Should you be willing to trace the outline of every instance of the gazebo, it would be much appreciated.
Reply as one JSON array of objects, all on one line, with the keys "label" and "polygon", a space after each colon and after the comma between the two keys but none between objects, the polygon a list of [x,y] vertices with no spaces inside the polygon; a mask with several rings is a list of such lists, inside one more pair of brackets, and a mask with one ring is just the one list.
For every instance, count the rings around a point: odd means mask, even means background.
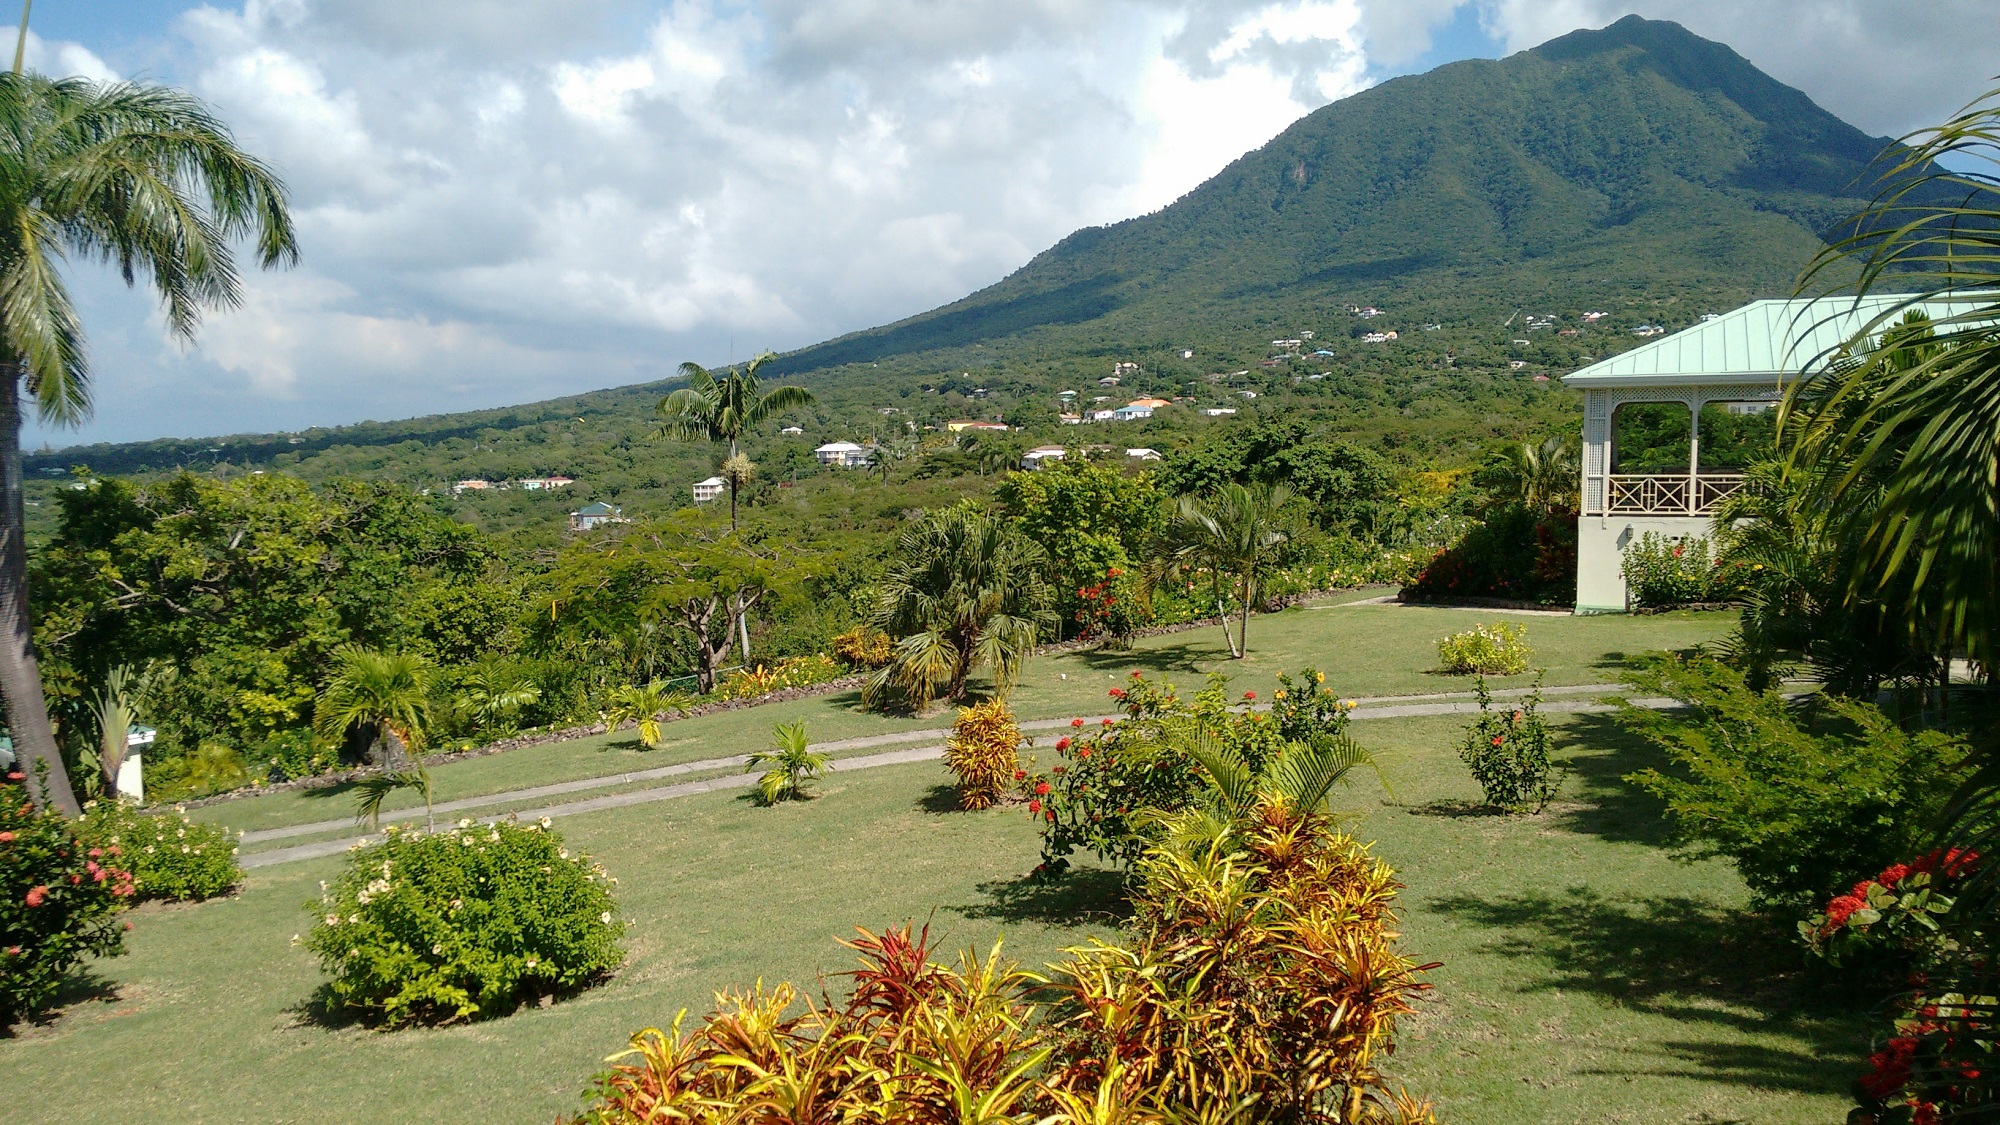
[{"label": "gazebo", "polygon": [[[1742,470],[1768,441],[1784,383],[1825,363],[1835,350],[1905,298],[1886,294],[1857,300],[1851,297],[1757,301],[1598,362],[1562,378],[1584,394],[1576,613],[1622,612],[1629,607],[1622,565],[1625,548],[1650,531],[1673,540],[1709,535],[1716,506],[1743,486]],[[1935,317],[1941,310],[1921,304]]]}]

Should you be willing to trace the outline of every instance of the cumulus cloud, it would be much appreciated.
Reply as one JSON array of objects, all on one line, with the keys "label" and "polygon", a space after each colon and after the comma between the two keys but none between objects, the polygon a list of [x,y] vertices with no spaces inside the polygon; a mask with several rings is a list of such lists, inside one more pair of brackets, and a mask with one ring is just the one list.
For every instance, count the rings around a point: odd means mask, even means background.
[{"label": "cumulus cloud", "polygon": [[1864,126],[1882,132],[1937,102],[1936,85],[1827,65],[1826,50],[1854,58],[1886,28],[1905,39],[1891,50],[1969,60],[1971,35],[1923,43],[1924,20],[1859,20],[1861,0],[1752,5],[1703,0],[1219,0],[462,0],[249,0],[189,8],[130,60],[110,44],[31,42],[37,68],[112,79],[117,71],[167,73],[215,104],[247,147],[278,166],[292,187],[305,260],[296,272],[253,279],[244,308],[213,317],[195,351],[164,344],[145,300],[77,267],[100,379],[98,421],[61,442],[276,428],[493,405],[667,375],[682,358],[715,363],[765,347],[788,348],[912,314],[993,282],[1071,230],[1160,208],[1311,110],[1431,50],[1434,34],[1470,11],[1511,48],[1621,15],[1626,2],[1722,39]]}]

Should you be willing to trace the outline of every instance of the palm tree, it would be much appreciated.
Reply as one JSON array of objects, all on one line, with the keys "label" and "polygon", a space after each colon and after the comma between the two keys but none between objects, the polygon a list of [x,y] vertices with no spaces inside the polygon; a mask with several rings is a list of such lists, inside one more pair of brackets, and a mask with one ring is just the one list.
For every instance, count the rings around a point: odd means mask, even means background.
[{"label": "palm tree", "polygon": [[[380,652],[349,646],[336,652],[337,670],[319,697],[315,710],[315,728],[322,737],[339,740],[358,727],[367,734],[371,749],[380,744],[384,749],[384,772],[356,783],[357,813],[379,828],[381,807],[388,796],[404,787],[419,790],[424,798],[427,828],[434,829],[432,780],[423,760],[424,731],[436,682],[435,671],[425,658],[409,654]],[[410,757],[409,768],[392,768],[400,765],[398,747]]]},{"label": "palm tree", "polygon": [[1267,488],[1233,483],[1221,485],[1210,497],[1181,496],[1164,554],[1156,561],[1148,581],[1156,582],[1167,574],[1207,570],[1213,583],[1228,575],[1240,605],[1238,636],[1231,637],[1225,614],[1223,627],[1232,658],[1240,659],[1247,655],[1247,627],[1258,588],[1258,572],[1271,549],[1288,540],[1289,534],[1280,524],[1279,512],[1292,496],[1288,487],[1282,484]]},{"label": "palm tree", "polygon": [[1161,742],[1178,747],[1196,762],[1206,783],[1192,807],[1172,812],[1148,810],[1137,819],[1142,826],[1156,827],[1169,849],[1193,856],[1211,848],[1253,815],[1259,803],[1278,798],[1297,813],[1330,813],[1331,794],[1356,768],[1376,765],[1367,751],[1344,733],[1326,732],[1306,741],[1288,742],[1259,768],[1198,721],[1174,721],[1161,732]]},{"label": "palm tree", "polygon": [[870,625],[897,639],[891,662],[873,674],[864,687],[864,699],[872,705],[892,691],[918,710],[936,699],[957,700],[963,696],[972,672],[983,665],[990,671],[996,694],[1005,695],[1036,642],[1056,632],[1053,591],[1044,578],[1045,562],[1041,548],[1002,522],[964,505],[931,512],[902,536],[897,556],[885,570]]},{"label": "palm tree", "polygon": [[685,713],[686,696],[681,693],[670,691],[664,681],[654,680],[644,685],[628,685],[618,688],[611,697],[612,706],[606,713],[606,723],[612,729],[627,721],[636,723],[641,743],[649,749],[656,748],[662,737],[659,716],[670,709]]},{"label": "palm tree", "polygon": [[241,293],[232,240],[249,236],[260,266],[292,263],[298,253],[282,184],[268,168],[238,149],[226,128],[193,96],[161,86],[22,74],[0,74],[0,361],[13,369],[0,382],[0,687],[13,737],[42,789],[41,800],[73,816],[79,811],[50,728],[34,646],[26,572],[19,444],[25,388],[43,422],[74,426],[90,414],[89,374],[80,323],[57,265],[70,255],[114,262],[129,285],[143,274],[162,299],[167,326],[177,337],[192,341],[203,309],[236,307]]},{"label": "palm tree", "polygon": [[[767,351],[750,360],[741,373],[733,368],[720,381],[707,369],[690,361],[680,364],[679,373],[689,384],[668,394],[657,406],[661,435],[681,440],[702,440],[727,443],[729,460],[740,456],[739,442],[743,435],[775,414],[815,404],[814,396],[802,387],[787,385],[761,391],[759,369],[777,356]],[[731,497],[731,528],[737,527],[737,495],[732,482]]]},{"label": "palm tree", "polygon": [[[1855,232],[1823,249],[1800,282],[1801,291],[1827,280],[1864,296],[1879,284],[1898,295],[1877,310],[1844,348],[1845,358],[1791,384],[1779,411],[1780,435],[1790,437],[1793,457],[1840,464],[1821,501],[1839,509],[1861,494],[1873,500],[1858,552],[1847,569],[1854,594],[1906,577],[1906,602],[1938,632],[1932,643],[1958,650],[1992,675],[2000,668],[2000,418],[2000,163],[2000,90],[1993,90],[1940,127],[1911,134],[1887,151],[1884,189],[1850,227]],[[1899,321],[1921,305],[1933,312],[1924,331],[1898,331]]]},{"label": "palm tree", "polygon": [[1573,513],[1578,509],[1581,476],[1576,448],[1564,437],[1552,436],[1538,444],[1523,442],[1506,449],[1494,490],[1510,501],[1538,514],[1549,515],[1559,511]]},{"label": "palm tree", "polygon": [[775,727],[776,743],[774,749],[753,754],[749,757],[746,773],[769,766],[755,787],[759,804],[770,806],[784,800],[809,800],[808,781],[824,777],[832,761],[827,754],[810,750],[804,721],[797,721],[789,724],[780,724]]},{"label": "palm tree", "polygon": [[461,691],[460,704],[483,727],[513,730],[521,713],[541,700],[542,690],[525,670],[510,663],[487,661],[473,667]]}]

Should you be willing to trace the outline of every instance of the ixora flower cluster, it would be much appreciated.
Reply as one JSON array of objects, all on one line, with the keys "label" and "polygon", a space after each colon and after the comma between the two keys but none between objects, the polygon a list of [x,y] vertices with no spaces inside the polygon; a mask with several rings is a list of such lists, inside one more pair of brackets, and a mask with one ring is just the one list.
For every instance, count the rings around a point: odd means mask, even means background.
[{"label": "ixora flower cluster", "polygon": [[24,789],[25,775],[15,770],[0,781],[0,1031],[46,1008],[72,969],[87,957],[121,954],[125,925],[114,917],[134,896],[133,875],[125,868],[121,846],[97,847],[78,839],[66,817],[37,808]]},{"label": "ixora flower cluster", "polygon": [[1946,892],[1980,863],[1977,852],[1953,848],[1929,853],[1906,864],[1894,863],[1875,877],[1857,882],[1849,891],[1831,899],[1822,911],[1799,923],[1800,934],[1814,953],[1836,964],[1865,955],[1898,952],[1919,960],[1928,955],[1931,944],[1943,940],[1938,920],[1949,913],[1954,901]]},{"label": "ixora flower cluster", "polygon": [[624,962],[618,941],[624,931],[611,891],[616,881],[586,855],[571,852],[544,819],[537,823],[480,825],[464,819],[454,829],[433,833],[387,829],[380,845],[354,849],[340,878],[306,906],[316,919],[308,936],[296,940],[317,955],[331,979],[323,988],[325,1004],[378,1023],[441,1022],[506,1014],[528,999],[573,993],[602,979]]},{"label": "ixora flower cluster", "polygon": [[1895,1034],[1869,1056],[1869,1071],[1856,1083],[1860,1107],[1847,1118],[1851,1125],[1935,1125],[1946,1120],[1970,1120],[1966,1110],[1988,1105],[1973,1088],[1991,1057],[1993,998],[1948,994],[1920,1003],[1895,1024]]}]

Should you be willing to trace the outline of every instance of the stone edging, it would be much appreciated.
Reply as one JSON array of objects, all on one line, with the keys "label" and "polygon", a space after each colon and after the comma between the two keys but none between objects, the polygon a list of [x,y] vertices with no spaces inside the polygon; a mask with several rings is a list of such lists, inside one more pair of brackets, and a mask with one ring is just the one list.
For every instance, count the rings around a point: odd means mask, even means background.
[{"label": "stone edging", "polygon": [[[720,700],[699,704],[683,712],[663,714],[662,725],[683,719],[818,696],[861,687],[867,674],[854,673],[820,683],[788,688],[741,700]],[[442,765],[540,745],[547,745],[611,732],[604,722],[514,736],[478,747],[426,758],[427,765]],[[271,793],[326,788],[359,780],[378,772],[372,767],[363,767],[258,786],[248,786],[225,793],[174,803],[176,808],[193,809]],[[1309,600],[1366,587],[1340,587],[1266,599],[1258,612],[1276,612]],[[1219,626],[1224,619],[1214,617],[1135,630],[1127,639],[1137,639]],[[1034,655],[1058,655],[1103,646],[1104,637],[1037,646]]]}]

